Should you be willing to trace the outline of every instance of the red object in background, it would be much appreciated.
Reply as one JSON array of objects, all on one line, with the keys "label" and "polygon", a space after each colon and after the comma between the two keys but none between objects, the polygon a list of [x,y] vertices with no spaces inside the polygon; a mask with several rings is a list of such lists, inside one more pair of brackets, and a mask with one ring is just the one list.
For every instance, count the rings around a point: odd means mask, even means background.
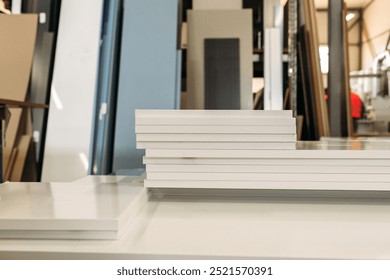
[{"label": "red object in background", "polygon": [[356,93],[352,92],[351,93],[351,108],[352,118],[361,118],[362,110],[362,102],[360,98]]}]

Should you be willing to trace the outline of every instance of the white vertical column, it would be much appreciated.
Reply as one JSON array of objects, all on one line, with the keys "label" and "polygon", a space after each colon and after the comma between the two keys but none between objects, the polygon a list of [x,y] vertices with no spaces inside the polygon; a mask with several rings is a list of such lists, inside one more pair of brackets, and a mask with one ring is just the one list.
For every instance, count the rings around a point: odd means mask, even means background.
[{"label": "white vertical column", "polygon": [[283,34],[283,6],[280,0],[264,1],[264,44],[264,78],[265,82],[264,95],[264,110],[283,110],[283,95],[282,50],[282,46],[283,42],[282,38]]},{"label": "white vertical column", "polygon": [[11,10],[12,14],[21,14],[22,2],[22,0],[12,0]]}]

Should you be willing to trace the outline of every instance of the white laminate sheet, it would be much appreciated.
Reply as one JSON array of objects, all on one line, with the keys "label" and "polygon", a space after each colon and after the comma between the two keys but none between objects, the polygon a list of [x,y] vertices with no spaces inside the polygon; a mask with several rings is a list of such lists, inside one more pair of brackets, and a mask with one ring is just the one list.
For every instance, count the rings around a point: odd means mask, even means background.
[{"label": "white laminate sheet", "polygon": [[208,142],[212,141],[227,142],[296,142],[296,134],[211,134],[190,134],[192,133],[184,134],[179,133],[177,134],[155,134],[149,133],[147,134],[137,134],[136,139],[140,142],[144,141],[155,142],[169,142],[173,141],[186,142]]},{"label": "white laminate sheet", "polygon": [[198,133],[202,134],[203,133],[211,134],[209,133],[229,134],[231,133],[240,134],[296,134],[296,127],[292,125],[290,126],[262,126],[260,125],[246,126],[189,126],[185,125],[181,126],[151,126],[153,125],[148,126],[144,125],[144,126],[138,125],[140,126],[136,126],[135,131],[137,133],[187,133],[185,134],[191,133],[195,134]]},{"label": "white laminate sheet", "polygon": [[192,189],[239,189],[243,190],[247,189],[266,190],[312,190],[316,191],[320,190],[333,191],[390,191],[390,182],[378,182],[334,181],[329,182],[327,181],[320,182],[316,181],[282,181],[278,182],[272,181],[234,181],[228,180],[222,181],[205,181],[183,180],[179,181],[167,180],[145,180],[144,184],[146,188],[178,188],[183,189],[187,188]]},{"label": "white laminate sheet", "polygon": [[131,223],[145,203],[147,196],[142,183],[138,183],[131,177],[121,179],[116,182],[111,178],[106,180],[100,179],[93,180],[91,177],[80,182],[66,183],[5,183],[0,186],[0,237],[8,237],[14,231],[21,231],[15,236],[37,238],[41,232],[41,238],[63,238],[63,237],[79,239],[86,238],[116,238],[127,224]]},{"label": "white laminate sheet", "polygon": [[140,109],[136,111],[136,118],[149,117],[217,117],[221,116],[236,117],[288,117],[292,118],[292,110],[275,110],[271,111],[259,110],[157,110],[159,109],[153,110]]},{"label": "white laminate sheet", "polygon": [[381,150],[227,150],[229,151],[221,150],[182,150],[155,149],[151,150],[146,150],[146,157],[156,157],[179,158],[267,158],[271,159],[275,158],[284,159],[352,159],[356,158],[363,159],[390,159],[390,150],[383,151]]},{"label": "white laminate sheet", "polygon": [[314,159],[296,158],[178,158],[156,157],[144,157],[143,162],[147,165],[153,164],[158,165],[221,165],[219,166],[228,165],[248,165],[271,166],[303,166],[303,168],[310,166],[326,166],[343,167],[347,166],[356,167],[362,167],[367,166],[374,167],[381,167],[390,168],[390,158],[376,159],[365,159],[355,158],[345,159],[339,158],[335,159],[329,158]]},{"label": "white laminate sheet", "polygon": [[389,166],[353,166],[349,165],[345,166],[341,165],[299,165],[292,163],[289,165],[274,165],[268,164],[258,165],[220,164],[155,164],[151,163],[146,165],[146,172],[150,173],[150,172],[185,173],[256,173],[260,174],[267,173],[277,174],[300,173],[304,172],[307,174],[317,173],[318,174],[328,174],[330,177],[333,174],[345,173],[354,174],[390,174],[390,170]]},{"label": "white laminate sheet", "polygon": [[304,168],[298,173],[238,173],[234,172],[226,173],[209,172],[199,173],[190,173],[148,172],[147,175],[147,179],[151,181],[154,180],[181,181],[238,181],[269,182],[281,182],[285,181],[290,182],[341,182],[379,182],[388,183],[390,189],[390,172],[383,174],[348,174],[338,173],[334,174],[328,173],[305,173]]},{"label": "white laminate sheet", "polygon": [[136,117],[136,125],[191,125],[206,126],[215,125],[222,126],[241,125],[245,126],[254,125],[275,126],[282,125],[286,126],[291,125],[296,125],[296,120],[291,117],[273,117],[253,116],[221,116],[215,116],[209,117],[205,116],[187,117],[162,117],[158,116],[154,117]]},{"label": "white laminate sheet", "polygon": [[280,142],[282,143],[274,142],[215,142],[176,142],[146,142],[140,141],[136,143],[138,149],[191,149],[195,150],[200,149],[228,150],[232,149],[239,150],[292,150],[296,148],[296,142]]}]

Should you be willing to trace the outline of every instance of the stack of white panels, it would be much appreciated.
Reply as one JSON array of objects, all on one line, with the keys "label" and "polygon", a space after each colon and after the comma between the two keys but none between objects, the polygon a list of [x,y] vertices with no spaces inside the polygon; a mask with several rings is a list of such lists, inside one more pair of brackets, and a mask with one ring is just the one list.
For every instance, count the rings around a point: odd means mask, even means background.
[{"label": "stack of white panels", "polygon": [[[136,121],[137,147],[146,150],[147,179],[144,186],[151,187],[210,187],[204,182],[230,181],[234,179],[236,181],[247,180],[248,176],[258,176],[258,170],[248,169],[236,160],[250,158],[252,154],[269,151],[274,152],[290,150],[296,150],[296,125],[291,111],[200,110],[136,110]],[[218,159],[222,156],[233,162],[229,165],[212,165],[207,161]],[[197,160],[206,159],[205,163],[196,163],[186,166],[180,162],[191,160]],[[173,159],[179,162],[169,163]],[[233,176],[229,179],[226,175]]]},{"label": "stack of white panels", "polygon": [[78,181],[70,183],[5,183],[0,186],[0,238],[55,239],[117,239],[132,223],[147,201],[147,194],[141,183],[134,182],[127,178],[113,177],[121,179],[117,181],[110,179],[108,180],[95,179]]},{"label": "stack of white panels", "polygon": [[277,189],[322,190],[385,191],[390,191],[390,144],[386,142],[371,144],[352,141],[327,141],[295,144],[295,121],[289,111],[145,111],[137,111],[136,119],[138,148],[146,148],[145,162],[147,174],[145,186],[149,188],[191,188],[230,189]]},{"label": "stack of white panels", "polygon": [[149,150],[184,150],[188,151],[201,150],[287,150],[295,149],[296,141],[296,127],[295,120],[292,116],[291,111],[215,110],[136,110],[136,120],[137,148]]},{"label": "stack of white panels", "polygon": [[147,173],[146,187],[155,188],[212,188],[235,189],[285,189],[318,190],[365,190],[386,191],[390,190],[390,151],[318,150],[259,151],[248,153],[238,153],[232,150],[229,156],[219,151],[208,150],[203,153],[191,153],[191,156],[187,151],[179,150],[172,152],[152,150],[146,152],[145,162]]}]

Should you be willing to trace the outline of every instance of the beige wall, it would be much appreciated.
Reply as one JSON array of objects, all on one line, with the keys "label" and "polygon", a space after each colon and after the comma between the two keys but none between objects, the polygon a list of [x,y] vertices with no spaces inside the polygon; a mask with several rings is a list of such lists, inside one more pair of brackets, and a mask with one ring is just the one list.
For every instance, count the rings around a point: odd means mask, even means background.
[{"label": "beige wall", "polygon": [[239,10],[192,10],[188,11],[188,22],[187,65],[188,108],[193,109],[204,109],[204,38],[239,38],[240,42],[240,76],[241,98],[241,109],[253,109],[252,78],[253,73],[252,50],[252,10],[248,9],[243,9]]},{"label": "beige wall", "polygon": [[[368,37],[363,32],[363,68],[370,68],[375,55],[385,50],[386,43],[389,35],[390,23],[390,0],[376,0],[364,11],[364,19],[365,25],[367,29]],[[370,44],[367,40],[371,40],[373,49],[373,54],[370,49]]]},{"label": "beige wall", "polygon": [[326,12],[317,12],[316,14],[317,18],[318,34],[319,44],[322,45],[327,45],[328,43],[328,13]]},{"label": "beige wall", "polygon": [[242,0],[193,0],[193,9],[196,10],[201,10],[230,9],[242,9]]}]

